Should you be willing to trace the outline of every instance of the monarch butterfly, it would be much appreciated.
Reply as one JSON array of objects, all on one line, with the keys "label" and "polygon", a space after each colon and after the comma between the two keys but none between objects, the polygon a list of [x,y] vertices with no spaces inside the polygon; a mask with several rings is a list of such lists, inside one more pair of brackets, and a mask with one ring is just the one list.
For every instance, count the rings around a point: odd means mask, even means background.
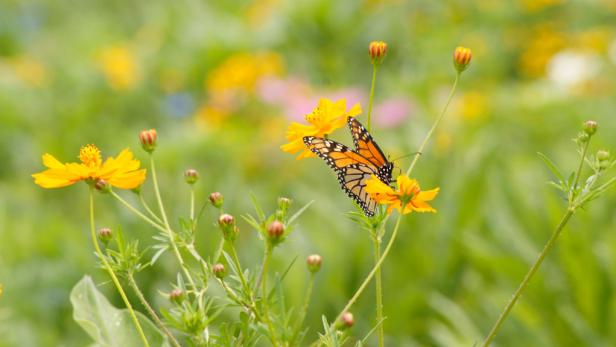
[{"label": "monarch butterfly", "polygon": [[305,145],[314,153],[325,160],[328,165],[336,172],[342,189],[356,202],[360,205],[366,216],[373,216],[378,205],[365,190],[365,180],[374,175],[386,184],[390,184],[392,175],[393,163],[389,162],[372,137],[362,124],[353,117],[348,117],[348,123],[353,139],[355,151],[340,143],[319,137],[309,136],[303,138]]}]

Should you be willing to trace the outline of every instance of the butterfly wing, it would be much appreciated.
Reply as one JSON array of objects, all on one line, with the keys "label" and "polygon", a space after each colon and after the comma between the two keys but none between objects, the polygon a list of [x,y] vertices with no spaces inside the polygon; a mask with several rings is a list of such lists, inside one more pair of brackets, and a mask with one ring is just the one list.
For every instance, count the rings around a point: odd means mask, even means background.
[{"label": "butterfly wing", "polygon": [[336,173],[342,189],[346,192],[348,196],[358,203],[367,216],[373,216],[377,205],[375,201],[371,199],[369,195],[365,190],[365,180],[371,177],[371,175],[379,175],[379,168],[374,166],[370,161],[341,143],[323,138],[310,136],[304,138],[304,142],[309,149],[323,159]]},{"label": "butterfly wing", "polygon": [[365,128],[355,117],[348,117],[348,125],[351,132],[356,150],[357,153],[367,160],[373,165],[378,168],[377,176],[378,176],[380,180],[387,184],[391,183],[391,175],[393,168],[393,164],[389,162],[378,145],[373,139],[369,132]]}]

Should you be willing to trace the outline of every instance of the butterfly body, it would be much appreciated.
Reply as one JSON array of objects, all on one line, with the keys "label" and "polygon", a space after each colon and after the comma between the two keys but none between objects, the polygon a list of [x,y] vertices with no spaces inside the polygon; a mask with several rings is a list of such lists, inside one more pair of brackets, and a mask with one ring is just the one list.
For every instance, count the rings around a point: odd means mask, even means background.
[{"label": "butterfly body", "polygon": [[353,199],[358,203],[367,216],[373,216],[378,206],[365,190],[365,181],[374,175],[386,184],[390,184],[393,167],[393,163],[389,162],[379,147],[365,128],[353,117],[348,117],[348,125],[351,131],[355,147],[354,150],[338,142],[319,137],[309,136],[303,139],[306,146],[325,161],[336,173],[342,189]]}]

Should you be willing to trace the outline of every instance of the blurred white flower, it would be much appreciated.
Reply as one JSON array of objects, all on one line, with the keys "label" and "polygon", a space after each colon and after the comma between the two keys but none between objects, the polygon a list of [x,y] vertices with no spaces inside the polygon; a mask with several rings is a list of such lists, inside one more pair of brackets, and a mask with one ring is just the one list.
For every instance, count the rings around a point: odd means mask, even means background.
[{"label": "blurred white flower", "polygon": [[593,78],[599,73],[600,67],[600,61],[596,54],[569,50],[565,50],[555,55],[550,61],[547,67],[547,75],[549,80],[559,87],[565,89],[569,89],[577,86]]}]

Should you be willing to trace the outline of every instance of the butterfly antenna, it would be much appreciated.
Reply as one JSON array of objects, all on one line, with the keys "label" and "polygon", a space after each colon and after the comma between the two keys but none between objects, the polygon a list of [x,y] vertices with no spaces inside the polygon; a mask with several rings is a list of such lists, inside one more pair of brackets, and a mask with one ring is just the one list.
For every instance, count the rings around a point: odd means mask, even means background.
[{"label": "butterfly antenna", "polygon": [[393,162],[403,158],[409,157],[415,155],[419,153],[420,152],[414,152],[412,153],[398,157],[394,159],[390,160],[390,162]]}]

